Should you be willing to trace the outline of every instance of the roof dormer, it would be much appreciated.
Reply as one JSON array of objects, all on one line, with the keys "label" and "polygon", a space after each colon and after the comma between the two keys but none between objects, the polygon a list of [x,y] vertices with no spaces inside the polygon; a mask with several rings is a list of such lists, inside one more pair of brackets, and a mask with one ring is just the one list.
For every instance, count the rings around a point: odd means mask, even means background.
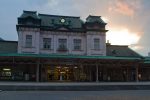
[{"label": "roof dormer", "polygon": [[40,25],[41,21],[40,17],[38,16],[36,11],[23,11],[23,13],[18,19],[18,25],[35,25],[33,26],[37,25],[35,26]]},{"label": "roof dormer", "polygon": [[108,24],[104,22],[101,18],[101,16],[95,16],[89,15],[86,19],[85,26],[87,30],[98,30],[96,31],[101,30],[105,30],[105,25]]}]

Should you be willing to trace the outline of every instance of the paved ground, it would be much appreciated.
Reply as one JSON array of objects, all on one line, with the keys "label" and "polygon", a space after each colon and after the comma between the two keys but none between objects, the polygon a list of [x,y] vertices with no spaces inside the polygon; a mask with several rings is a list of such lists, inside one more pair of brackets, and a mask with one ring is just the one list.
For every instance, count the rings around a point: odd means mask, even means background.
[{"label": "paved ground", "polygon": [[12,85],[10,86],[14,85],[17,86],[18,84],[18,86],[22,85],[27,86],[34,86],[32,85],[41,86],[57,86],[55,85],[60,86],[73,86],[71,85],[76,86],[74,85],[79,86],[77,85],[82,86],[89,85],[87,86],[92,85],[150,85],[150,82],[0,82],[0,86],[3,85]]},{"label": "paved ground", "polygon": [[43,91],[100,91],[109,90],[107,91],[112,90],[150,90],[150,82],[0,82],[0,90],[7,91],[38,91],[42,90]]},{"label": "paved ground", "polygon": [[139,90],[137,91],[133,90],[127,91],[1,91],[0,94],[0,100],[150,100],[150,90]]}]

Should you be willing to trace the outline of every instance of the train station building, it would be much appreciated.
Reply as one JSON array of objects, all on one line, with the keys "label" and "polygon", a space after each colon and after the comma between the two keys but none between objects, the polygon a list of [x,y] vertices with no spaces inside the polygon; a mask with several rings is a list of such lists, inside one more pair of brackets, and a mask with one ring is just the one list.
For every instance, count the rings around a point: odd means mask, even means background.
[{"label": "train station building", "polygon": [[89,15],[84,22],[80,17],[70,16],[51,15],[43,14],[39,14],[35,11],[23,11],[22,15],[18,18],[18,22],[16,28],[18,35],[18,41],[12,41],[0,40],[0,81],[25,81],[48,82],[110,82],[114,81],[116,82],[139,81],[150,81],[150,57],[144,57],[140,55],[131,49],[127,46],[119,45],[111,45],[111,43],[106,43],[106,34],[108,30],[105,28],[107,24],[102,20],[100,16],[95,16]]}]

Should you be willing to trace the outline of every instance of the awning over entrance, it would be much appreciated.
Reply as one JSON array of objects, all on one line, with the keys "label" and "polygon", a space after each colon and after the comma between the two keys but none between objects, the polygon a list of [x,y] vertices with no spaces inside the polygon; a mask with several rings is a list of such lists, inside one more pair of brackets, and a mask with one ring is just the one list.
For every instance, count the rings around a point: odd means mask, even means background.
[{"label": "awning over entrance", "polygon": [[[134,81],[138,81],[138,72],[140,69],[140,63],[144,63],[143,62],[142,58],[138,57],[125,57],[105,56],[96,56],[76,55],[68,55],[48,54],[28,54],[10,53],[0,54],[0,69],[2,74],[4,74],[3,73],[8,75],[7,78],[9,79],[18,80],[22,80],[41,81],[70,81],[92,81],[90,82],[97,81]],[[6,80],[6,75],[2,76],[3,80],[5,78]],[[10,73],[12,74],[7,74]]]},{"label": "awning over entrance", "polygon": [[0,57],[26,57],[41,58],[68,58],[66,59],[70,58],[74,58],[87,59],[113,59],[116,60],[114,59],[118,60],[116,59],[125,60],[138,60],[142,59],[139,57],[121,57],[107,56],[93,56],[79,55],[66,55],[52,54],[26,54],[12,53],[8,53],[6,54],[0,54]]}]

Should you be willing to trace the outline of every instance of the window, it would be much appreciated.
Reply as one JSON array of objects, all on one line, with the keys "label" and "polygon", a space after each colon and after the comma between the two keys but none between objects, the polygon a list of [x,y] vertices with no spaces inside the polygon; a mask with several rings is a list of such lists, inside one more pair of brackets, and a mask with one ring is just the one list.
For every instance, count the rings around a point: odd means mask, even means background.
[{"label": "window", "polygon": [[52,18],[51,23],[54,24],[54,19],[53,20]]},{"label": "window", "polygon": [[96,38],[94,40],[94,48],[95,50],[99,50],[100,48],[100,39]]},{"label": "window", "polygon": [[59,48],[57,49],[62,50],[67,50],[67,39],[59,39],[58,43],[59,41]]},{"label": "window", "polygon": [[43,49],[51,49],[51,38],[43,38]]},{"label": "window", "polygon": [[32,47],[32,35],[26,35],[26,47]]},{"label": "window", "polygon": [[81,39],[74,39],[73,43],[74,41],[74,50],[81,50]]}]

